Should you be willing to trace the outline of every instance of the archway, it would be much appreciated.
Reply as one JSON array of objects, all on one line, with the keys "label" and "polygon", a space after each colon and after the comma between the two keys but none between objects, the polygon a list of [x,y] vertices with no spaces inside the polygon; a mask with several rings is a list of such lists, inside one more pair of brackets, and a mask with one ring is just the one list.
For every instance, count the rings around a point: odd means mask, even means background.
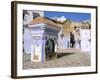
[{"label": "archway", "polygon": [[55,49],[54,51],[55,47],[55,44],[53,40],[52,39],[48,39],[45,44],[45,56],[46,60],[50,58],[51,58],[54,53]]}]

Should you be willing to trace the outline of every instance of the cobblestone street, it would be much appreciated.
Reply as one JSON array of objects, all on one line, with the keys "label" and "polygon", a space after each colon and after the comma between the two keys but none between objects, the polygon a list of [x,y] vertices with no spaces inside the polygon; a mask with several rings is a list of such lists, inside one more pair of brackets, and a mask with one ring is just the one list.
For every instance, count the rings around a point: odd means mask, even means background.
[{"label": "cobblestone street", "polygon": [[31,69],[46,68],[51,68],[66,67],[75,67],[86,66],[90,66],[91,64],[90,65],[91,61],[90,62],[91,58],[90,60],[91,56],[90,53],[86,52],[82,52],[82,51],[75,49],[70,49],[72,48],[64,50],[60,51],[62,50],[58,51],[57,52],[57,58],[48,60],[44,63],[35,63],[31,62],[30,58],[31,60],[31,55],[27,54],[24,54],[23,57],[23,69]]}]

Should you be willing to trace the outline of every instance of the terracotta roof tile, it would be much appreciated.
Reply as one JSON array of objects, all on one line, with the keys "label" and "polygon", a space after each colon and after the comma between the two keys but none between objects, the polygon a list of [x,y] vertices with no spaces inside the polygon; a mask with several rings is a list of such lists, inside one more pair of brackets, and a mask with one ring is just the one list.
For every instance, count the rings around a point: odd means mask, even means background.
[{"label": "terracotta roof tile", "polygon": [[60,22],[55,22],[51,20],[47,19],[43,17],[38,17],[34,19],[28,24],[34,24],[43,23],[48,24],[53,26],[60,27],[61,22],[60,24]]}]

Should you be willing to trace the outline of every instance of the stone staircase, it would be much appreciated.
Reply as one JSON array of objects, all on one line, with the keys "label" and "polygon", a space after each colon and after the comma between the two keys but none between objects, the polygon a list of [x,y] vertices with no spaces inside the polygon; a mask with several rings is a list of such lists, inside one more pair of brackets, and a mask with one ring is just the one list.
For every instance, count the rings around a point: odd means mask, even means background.
[{"label": "stone staircase", "polygon": [[61,49],[56,51],[58,53],[76,53],[82,51],[80,49],[74,48],[69,48],[65,49]]}]

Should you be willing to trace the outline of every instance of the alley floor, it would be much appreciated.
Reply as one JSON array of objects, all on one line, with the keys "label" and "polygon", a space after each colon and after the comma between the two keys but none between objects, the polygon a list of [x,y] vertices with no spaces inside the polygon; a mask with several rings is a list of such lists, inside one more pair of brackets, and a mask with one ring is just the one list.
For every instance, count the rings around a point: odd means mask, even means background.
[{"label": "alley floor", "polygon": [[83,52],[79,50],[75,49],[73,49],[69,48],[71,49],[61,50],[57,51],[57,58],[53,59],[51,59],[44,62],[46,63],[37,63],[31,62],[30,58],[31,60],[31,55],[27,54],[24,54],[23,57],[23,69],[31,69],[46,68],[51,68],[66,67],[79,67],[83,66],[81,67],[86,66],[90,66],[91,64],[91,56],[89,52]]}]

